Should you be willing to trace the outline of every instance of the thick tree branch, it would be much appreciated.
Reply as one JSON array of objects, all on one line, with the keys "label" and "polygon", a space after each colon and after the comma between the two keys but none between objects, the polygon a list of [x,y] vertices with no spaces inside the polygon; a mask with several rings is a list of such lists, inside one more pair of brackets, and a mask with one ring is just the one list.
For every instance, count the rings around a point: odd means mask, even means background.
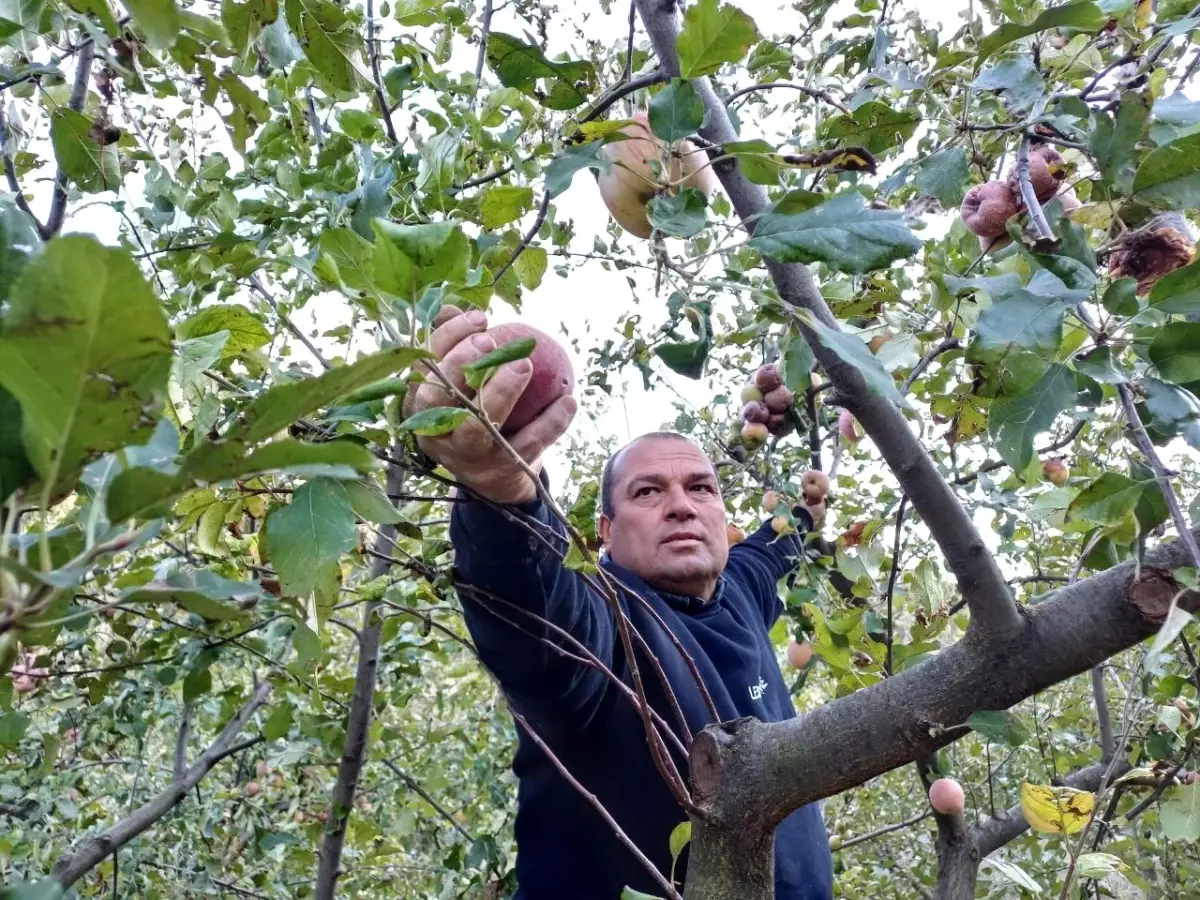
[{"label": "thick tree branch", "polygon": [[[994,557],[989,553],[973,522],[907,424],[901,412],[888,400],[870,390],[859,370],[822,344],[811,328],[802,327],[803,334],[849,410],[859,419],[937,542],[971,607],[973,630],[999,635],[1020,631],[1022,618]],[[781,297],[789,304],[805,310],[829,328],[839,327],[805,265],[783,264],[766,257],[765,264]],[[640,15],[657,53],[661,69],[674,77],[680,72],[676,41],[679,30],[673,0],[637,0]],[[752,232],[756,221],[767,208],[766,192],[747,178],[734,157],[714,162],[713,169],[747,231]],[[699,131],[702,138],[718,146],[737,139],[725,106],[717,96],[707,78],[694,79],[693,86],[705,105],[708,123]]]},{"label": "thick tree branch", "polygon": [[[331,798],[330,807],[320,848],[318,872],[313,895],[318,900],[333,900],[340,871],[340,863],[347,827],[365,758],[379,658],[379,650],[383,618],[380,614],[381,600],[371,600],[363,605],[355,686],[348,715],[343,750]],[[396,531],[393,525],[383,525],[378,530],[375,544],[378,555],[374,556],[369,575],[370,580],[386,575],[392,564],[386,553],[389,544],[394,543]],[[398,466],[390,465],[387,472],[386,489],[388,494],[398,493],[402,490],[404,473]]]},{"label": "thick tree branch", "polygon": [[[756,857],[760,843],[784,817],[801,806],[846,790],[882,773],[926,756],[967,733],[964,723],[974,711],[1003,709],[1083,671],[1155,633],[1180,588],[1169,573],[1188,561],[1187,549],[1179,542],[1169,542],[1149,551],[1139,567],[1136,559],[1062,588],[1031,608],[1022,630],[1002,641],[982,641],[969,636],[917,666],[793,720],[767,724],[748,718],[705,729],[694,741],[691,756],[694,801],[709,816],[712,826],[695,830],[689,864],[689,891],[693,872],[702,884],[719,877],[730,887],[730,875],[717,869],[732,859]],[[733,882],[744,900],[769,900],[771,894],[739,868]],[[1180,601],[1188,610],[1200,607],[1200,594],[1188,593]],[[725,895],[701,892],[689,895],[689,900],[707,900]],[[981,851],[992,845],[980,840]]]},{"label": "thick tree branch", "polygon": [[476,91],[482,76],[486,56],[493,12],[493,0],[485,0],[481,20],[480,29],[479,46],[475,69]]},{"label": "thick tree branch", "polygon": [[85,838],[67,855],[59,859],[52,871],[52,877],[67,890],[92,868],[117,851],[168,814],[207,773],[224,758],[261,741],[260,736],[234,745],[233,741],[267,699],[271,689],[270,682],[264,682],[193,765],[186,770],[184,775],[127,817],[98,835]]},{"label": "thick tree branch", "polygon": [[[94,44],[90,41],[80,46],[72,91],[67,106],[75,112],[80,112],[86,100],[94,55]],[[48,240],[60,233],[64,222],[67,200],[67,176],[60,167],[56,174],[50,210],[46,223],[41,229],[43,239]]]}]

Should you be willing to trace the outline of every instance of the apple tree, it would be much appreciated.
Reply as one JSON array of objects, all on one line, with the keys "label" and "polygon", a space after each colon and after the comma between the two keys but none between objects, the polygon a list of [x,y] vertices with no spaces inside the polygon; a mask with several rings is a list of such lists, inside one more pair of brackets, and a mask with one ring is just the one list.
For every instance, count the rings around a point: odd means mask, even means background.
[{"label": "apple tree", "polygon": [[[780,592],[787,610],[772,632],[803,715],[787,723],[717,722],[688,735],[651,709],[638,680],[608,672],[643,716],[681,810],[669,847],[645,848],[646,878],[627,897],[769,900],[774,826],[800,805],[823,800],[840,897],[1179,896],[1200,877],[1196,627],[1200,564],[1200,270],[1191,215],[1200,204],[1200,100],[1195,98],[1200,8],[1173,0],[978,1],[950,11],[886,0],[784,5],[668,0],[559,4],[514,0],[221,0],[7,0],[0,8],[0,496],[0,844],[6,896],[503,897],[513,890],[511,743],[521,727],[477,659],[461,617],[446,523],[455,481],[417,448],[416,435],[448,433],[479,412],[471,397],[408,419],[400,408],[413,377],[440,377],[426,339],[443,305],[521,316],[551,297],[573,324],[540,323],[576,355],[582,425],[560,447],[548,501],[572,532],[564,564],[592,578],[619,617],[622,586],[595,565],[598,472],[615,439],[587,439],[582,424],[607,423],[631,384],[673,412],[636,430],[673,427],[712,451],[736,539],[786,498],[800,498],[809,468],[829,475],[831,515]],[[601,282],[614,330],[592,329],[576,309]],[[513,341],[474,374],[536,350]],[[582,654],[569,634],[542,630],[555,653]]]}]

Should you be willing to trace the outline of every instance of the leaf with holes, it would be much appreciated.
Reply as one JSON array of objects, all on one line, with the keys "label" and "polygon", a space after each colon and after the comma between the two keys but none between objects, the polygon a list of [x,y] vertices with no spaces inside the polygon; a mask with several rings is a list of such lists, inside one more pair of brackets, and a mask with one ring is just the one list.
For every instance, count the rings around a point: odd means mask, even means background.
[{"label": "leaf with holes", "polygon": [[1076,377],[1072,369],[1060,364],[1051,364],[1039,381],[1026,391],[1017,395],[1005,396],[993,401],[989,411],[988,431],[1001,456],[1017,472],[1023,472],[1032,460],[1034,452],[1033,443],[1035,437],[1049,428],[1059,414],[1074,408],[1077,396]]},{"label": "leaf with holes", "polygon": [[719,4],[717,0],[699,0],[687,8],[681,29],[676,40],[681,76],[690,79],[712,74],[725,63],[738,63],[760,36],[752,18],[733,4]]}]

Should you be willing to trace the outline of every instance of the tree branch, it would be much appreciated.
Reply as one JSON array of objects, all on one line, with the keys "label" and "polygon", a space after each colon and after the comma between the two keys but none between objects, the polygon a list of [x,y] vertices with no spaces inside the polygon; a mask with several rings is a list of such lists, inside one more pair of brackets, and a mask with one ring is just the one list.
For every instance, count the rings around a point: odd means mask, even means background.
[{"label": "tree branch", "polygon": [[1134,405],[1132,392],[1127,383],[1116,385],[1123,409],[1135,443],[1148,460],[1155,474],[1157,482],[1170,511],[1173,523],[1181,539],[1187,547],[1191,557],[1191,566],[1200,571],[1200,546],[1188,529],[1188,524],[1171,483],[1171,477],[1154,447]]},{"label": "tree branch", "polygon": [[330,370],[332,365],[315,346],[312,342],[294,323],[286,314],[281,311],[276,301],[266,290],[256,275],[250,275],[249,283],[253,290],[261,296],[278,316],[286,329],[305,346],[324,369]]},{"label": "tree branch", "polygon": [[630,94],[647,87],[667,81],[670,77],[661,67],[644,74],[624,80],[609,88],[599,97],[594,105],[578,120],[580,124],[591,121],[600,117],[619,101]]},{"label": "tree branch", "polygon": [[187,744],[190,733],[191,719],[194,707],[192,702],[185,705],[183,710],[175,747],[173,775],[177,781],[183,778],[187,766]]},{"label": "tree branch", "polygon": [[[971,629],[998,635],[1019,631],[1023,620],[1001,572],[972,521],[907,424],[902,414],[890,401],[870,390],[859,370],[822,344],[813,330],[803,325],[801,331],[849,410],[860,420],[939,546],[971,607]],[[784,302],[805,310],[829,328],[839,327],[805,265],[780,263],[767,257],[763,260]],[[679,32],[673,0],[637,0],[640,15],[657,53],[662,71],[673,76],[680,72],[676,41]],[[713,168],[747,231],[752,233],[756,222],[768,206],[764,189],[748,180],[735,157],[713,162]],[[694,79],[693,86],[706,107],[708,123],[700,131],[701,137],[718,146],[737,139],[725,107],[706,78]]]},{"label": "tree branch", "polygon": [[440,804],[417,782],[390,760],[385,758],[381,762],[388,768],[413,791],[417,794],[470,843],[474,842],[473,836]]},{"label": "tree branch", "polygon": [[53,867],[52,876],[65,889],[70,888],[88,871],[152,826],[173,809],[203,778],[215,765],[228,756],[259,742],[262,738],[254,738],[235,745],[233,741],[267,699],[271,689],[270,682],[263,682],[237,714],[181,778],[175,780],[164,790],[126,817],[100,834],[85,838],[67,855],[60,858]]},{"label": "tree branch", "polygon": [[727,104],[732,103],[735,99],[753,92],[785,88],[800,91],[815,99],[821,100],[833,106],[846,115],[851,115],[852,111],[842,103],[830,95],[827,91],[792,82],[771,82],[747,86],[739,89],[730,94],[726,99]]},{"label": "tree branch", "polygon": [[25,197],[20,185],[12,158],[8,150],[7,133],[7,124],[5,116],[5,104],[0,100],[0,146],[2,146],[3,165],[7,182],[18,208],[27,215],[28,215],[40,235],[44,227],[34,214]]},{"label": "tree branch", "polygon": [[[398,145],[399,141],[391,116],[391,111],[384,92],[379,62],[378,47],[375,41],[374,0],[366,0],[367,36],[368,53],[371,68],[375,99],[389,139],[393,146]],[[487,0],[487,13],[490,17],[490,0]]]},{"label": "tree branch", "polygon": [[[734,882],[722,867],[742,858],[764,864],[760,844],[788,814],[804,805],[844,791],[882,773],[928,755],[965,734],[967,717],[979,710],[1001,710],[1087,669],[1156,632],[1180,588],[1169,573],[1188,559],[1186,548],[1178,540],[1152,548],[1141,562],[1133,560],[1056,591],[1031,608],[1021,632],[1001,641],[981,641],[969,635],[926,661],[899,674],[791,720],[769,724],[745,718],[703,730],[694,740],[691,757],[694,800],[710,819],[704,828],[694,829],[688,876],[708,884],[720,876],[724,887],[736,886],[744,900],[769,900],[771,895],[739,867]],[[1200,608],[1200,594],[1192,592],[1180,598],[1184,609]],[[990,831],[980,839],[981,853],[1000,845]],[[688,900],[707,900],[724,895],[699,891]],[[1024,830],[1023,820],[1008,827]]]},{"label": "tree branch", "polygon": [[1111,718],[1104,679],[1104,665],[1099,665],[1092,668],[1090,674],[1094,700],[1096,707],[1102,754],[1102,761],[1107,763],[1112,757],[1115,751],[1115,746]]},{"label": "tree branch", "polygon": [[479,46],[475,69],[476,91],[481,80],[485,62],[493,12],[493,0],[484,0],[484,5],[481,20]]},{"label": "tree branch", "polygon": [[524,235],[510,257],[495,275],[492,284],[498,283],[501,278],[530,244],[544,223],[548,213],[551,196],[550,191],[545,190],[534,222]]},{"label": "tree branch", "polygon": [[[76,112],[80,112],[85,102],[90,81],[92,63],[94,56],[94,44],[90,41],[81,45],[78,53],[77,66],[72,90],[67,107]],[[67,176],[60,167],[56,173],[50,211],[46,223],[41,229],[43,239],[48,240],[60,233],[64,222],[67,200]]]},{"label": "tree branch", "polygon": [[[319,864],[314,893],[316,900],[333,900],[340,871],[340,862],[348,821],[353,809],[355,794],[366,755],[374,692],[376,684],[383,617],[379,613],[381,601],[377,599],[366,602],[363,607],[355,685],[347,720],[343,749],[319,853]],[[393,525],[382,525],[378,530],[375,543],[377,551],[384,551],[374,556],[368,578],[373,580],[387,574],[392,564],[385,550],[395,541],[396,530]],[[385,488],[388,494],[399,493],[403,485],[404,471],[396,465],[389,465]]]}]

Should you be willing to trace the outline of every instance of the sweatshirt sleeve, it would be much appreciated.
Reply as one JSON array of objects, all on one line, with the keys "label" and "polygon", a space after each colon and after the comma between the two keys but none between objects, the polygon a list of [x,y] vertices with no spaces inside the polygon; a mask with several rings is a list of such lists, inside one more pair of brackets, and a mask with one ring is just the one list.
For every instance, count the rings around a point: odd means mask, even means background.
[{"label": "sweatshirt sleeve", "polygon": [[[551,640],[576,657],[580,655],[570,642],[546,626],[543,619],[568,632],[612,669],[615,626],[609,608],[577,573],[563,566],[562,559],[526,528],[485,503],[467,500],[454,503],[449,534],[455,549],[454,571],[466,623],[481,657],[511,698],[533,714],[551,712],[556,720],[566,715],[576,724],[587,724],[599,705],[608,683],[604,673],[555,651],[545,641]],[[505,508],[510,514],[520,517],[563,553],[569,545],[564,528],[538,499],[530,503]],[[528,615],[492,598],[489,593],[533,615]]]},{"label": "sweatshirt sleeve", "polygon": [[796,568],[798,558],[802,555],[804,537],[813,527],[812,517],[802,506],[795,506],[792,511],[799,532],[784,536],[777,535],[771,527],[769,519],[763,522],[757,530],[730,549],[728,571],[748,586],[751,593],[759,602],[766,627],[771,628],[784,610],[778,595],[776,586],[779,579]]}]

